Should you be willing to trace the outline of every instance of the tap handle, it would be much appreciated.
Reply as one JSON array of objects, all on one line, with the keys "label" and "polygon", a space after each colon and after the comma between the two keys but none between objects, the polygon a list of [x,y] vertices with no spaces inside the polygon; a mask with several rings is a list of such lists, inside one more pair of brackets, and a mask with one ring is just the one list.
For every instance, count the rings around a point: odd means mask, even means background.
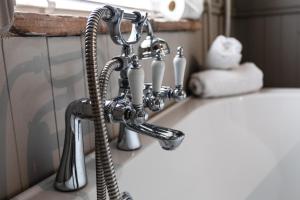
[{"label": "tap handle", "polygon": [[132,102],[133,106],[140,108],[143,104],[143,98],[144,80],[144,70],[136,63],[134,63],[129,69],[128,73],[128,77],[129,85],[132,97]]},{"label": "tap handle", "polygon": [[174,59],[173,61],[175,77],[175,86],[177,87],[181,87],[183,86],[184,76],[186,65],[186,59],[183,55],[183,49],[182,47],[178,47],[177,50],[177,54]]},{"label": "tap handle", "polygon": [[152,73],[152,80],[153,90],[153,94],[155,94],[159,93],[161,88],[164,75],[165,69],[165,62],[161,59],[156,59],[151,62]]}]

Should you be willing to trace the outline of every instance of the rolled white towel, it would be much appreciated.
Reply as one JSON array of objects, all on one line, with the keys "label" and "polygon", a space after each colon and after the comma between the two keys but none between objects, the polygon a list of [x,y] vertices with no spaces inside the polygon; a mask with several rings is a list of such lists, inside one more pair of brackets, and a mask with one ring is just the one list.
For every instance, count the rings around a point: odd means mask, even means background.
[{"label": "rolled white towel", "polygon": [[253,63],[244,63],[238,68],[234,70],[208,70],[201,72],[193,74],[190,80],[189,84],[189,88],[194,95],[205,97],[203,98],[216,97],[229,96],[234,95],[248,93],[257,91],[261,89],[263,85],[263,74],[261,70]]},{"label": "rolled white towel", "polygon": [[241,61],[242,57],[241,50],[242,52],[242,45],[237,39],[229,37],[222,36],[218,36],[214,41],[211,46],[207,54],[206,61],[206,68],[211,69],[233,69],[238,67]]}]

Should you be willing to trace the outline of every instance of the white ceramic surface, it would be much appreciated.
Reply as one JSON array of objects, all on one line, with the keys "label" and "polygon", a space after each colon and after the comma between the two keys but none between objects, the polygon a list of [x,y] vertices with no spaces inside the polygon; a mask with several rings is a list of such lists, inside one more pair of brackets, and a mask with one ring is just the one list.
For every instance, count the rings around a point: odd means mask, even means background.
[{"label": "white ceramic surface", "polygon": [[[300,90],[292,90],[268,89],[256,94],[213,100],[190,99],[173,107],[162,114],[153,118],[151,122],[161,124],[184,131],[186,134],[186,138],[180,147],[174,151],[163,151],[158,143],[143,137],[144,148],[135,152],[122,152],[113,150],[113,157],[117,167],[117,172],[121,190],[130,191],[135,200],[181,200],[185,199],[198,200],[300,200],[300,160]],[[15,198],[19,200],[32,199],[32,200],[43,199],[69,200],[74,199],[95,199],[95,184],[93,155],[89,155],[88,163],[89,185],[84,189],[74,193],[62,193],[54,191],[52,187],[53,176]]]}]

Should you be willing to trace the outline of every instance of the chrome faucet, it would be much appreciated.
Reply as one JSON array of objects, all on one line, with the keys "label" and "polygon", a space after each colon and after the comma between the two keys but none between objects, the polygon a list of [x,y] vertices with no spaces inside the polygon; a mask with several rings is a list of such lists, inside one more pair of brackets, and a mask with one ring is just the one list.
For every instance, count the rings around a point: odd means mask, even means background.
[{"label": "chrome faucet", "polygon": [[[174,59],[175,83],[176,82],[175,90],[167,86],[162,86],[163,77],[164,75],[165,65],[163,58],[165,55],[171,53],[168,44],[163,40],[154,36],[148,36],[152,34],[149,34],[139,47],[139,59],[146,59],[153,58],[152,66],[152,83],[139,83],[144,85],[142,108],[148,108],[152,111],[156,112],[161,111],[164,107],[165,101],[175,99],[173,100],[180,101],[187,97],[183,89],[183,80],[186,61],[183,55],[183,51],[182,47],[178,47],[176,56]],[[167,130],[160,127],[155,128],[152,126],[147,127],[139,125],[142,123],[127,123],[121,122],[117,146],[119,149],[129,151],[139,149],[141,145],[138,134],[141,133],[157,139],[161,142],[162,138],[170,143],[174,142],[174,144],[168,147],[162,146],[165,150],[173,150],[179,145],[178,141],[183,141],[184,135],[170,129]],[[125,88],[121,86],[119,93],[123,97],[126,93],[130,93],[130,87]],[[147,117],[142,115],[142,122],[145,122]],[[121,76],[120,83],[124,82],[125,78]],[[172,138],[167,136],[171,134],[172,132]],[[140,110],[144,113],[144,109]]]},{"label": "chrome faucet", "polygon": [[[65,131],[65,140],[63,153],[55,182],[55,188],[61,191],[72,191],[77,190],[85,186],[87,181],[83,149],[83,140],[81,127],[82,119],[87,119],[95,121],[95,131],[97,132],[99,127],[97,123],[120,123],[120,129],[117,147],[122,150],[134,150],[140,148],[141,144],[139,138],[139,134],[143,134],[154,138],[158,140],[162,148],[166,150],[172,150],[179,146],[184,138],[184,134],[180,131],[168,128],[161,127],[147,123],[148,114],[146,113],[145,108],[157,112],[163,110],[166,100],[173,100],[180,101],[185,99],[186,95],[183,89],[183,80],[186,62],[183,53],[183,48],[178,46],[176,58],[174,58],[175,88],[162,85],[165,67],[163,58],[170,53],[169,45],[162,39],[155,36],[149,20],[146,16],[142,16],[139,12],[127,13],[120,9],[106,6],[104,8],[94,11],[88,19],[96,21],[94,17],[101,17],[107,22],[112,40],[117,44],[122,46],[121,56],[117,57],[110,61],[102,71],[99,81],[95,78],[93,73],[88,73],[88,78],[93,80],[99,85],[92,85],[89,81],[90,99],[85,98],[71,102],[66,110],[65,117],[66,126]],[[119,86],[119,96],[109,100],[105,99],[108,79],[113,70],[120,71]],[[144,72],[142,67],[138,61],[142,59],[153,59],[152,65],[152,83],[144,83]],[[120,31],[120,24],[123,18],[132,21],[132,32],[127,42]],[[86,56],[94,55],[88,49],[89,45],[96,45],[88,40],[95,35],[89,35],[89,29],[91,26],[88,21],[86,37]],[[137,56],[133,50],[133,45],[139,41],[144,27],[147,31],[147,37],[139,46]],[[97,104],[93,103],[94,97],[91,95],[93,91],[99,92],[102,104]],[[95,65],[96,61],[90,62],[87,57],[87,69],[90,70],[89,65]],[[121,199],[130,199],[128,194],[125,192]],[[106,132],[106,127],[102,124],[101,131]],[[96,160],[97,158],[97,145],[103,145],[96,142]],[[98,110],[104,114],[96,116]],[[108,192],[110,184],[106,183]],[[108,144],[108,150],[110,154],[109,144]]]}]

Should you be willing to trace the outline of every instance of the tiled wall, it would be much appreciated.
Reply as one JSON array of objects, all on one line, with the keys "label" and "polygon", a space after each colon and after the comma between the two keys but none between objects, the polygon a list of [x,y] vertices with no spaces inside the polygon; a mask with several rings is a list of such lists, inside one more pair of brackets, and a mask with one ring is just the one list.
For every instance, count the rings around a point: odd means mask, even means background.
[{"label": "tiled wall", "polygon": [[[63,148],[64,138],[64,113],[67,106],[73,100],[88,96],[83,50],[84,46],[84,37],[13,37],[0,39],[0,149],[0,199],[6,199],[24,190],[52,174],[57,169]],[[186,83],[189,74],[198,70],[203,61],[204,51],[207,41],[205,15],[203,21],[203,29],[196,32],[172,32],[156,33],[159,37],[164,38],[170,45],[172,51],[170,56],[166,57],[166,70],[163,84],[173,86],[174,80],[172,60],[175,55],[177,46],[183,46],[185,55],[188,61],[185,79]],[[120,48],[112,43],[108,35],[98,35],[98,58],[100,67],[111,58],[120,54]],[[93,124],[86,121],[84,128],[84,142],[85,152],[91,152],[94,147]],[[219,13],[213,16],[213,35],[223,32],[222,17]],[[109,96],[114,97],[118,91],[118,74],[114,73],[109,90]],[[150,61],[142,61],[145,71],[145,81],[151,81],[151,74]],[[111,137],[116,137],[118,127],[109,125]]]},{"label": "tiled wall", "polygon": [[[64,143],[64,113],[67,106],[73,100],[88,96],[85,75],[83,55],[83,37],[30,37],[26,38],[18,37],[1,39],[0,68],[1,103],[0,121],[1,125],[0,144],[0,195],[0,199],[4,198],[4,194],[14,194],[30,186],[53,173],[58,166]],[[201,32],[160,33],[159,36],[166,39],[172,48],[172,55],[166,59],[167,66],[164,84],[169,85],[174,85],[172,60],[177,46],[182,45],[188,58],[188,70],[193,70],[201,63]],[[98,55],[101,67],[110,58],[119,55],[119,47],[113,45],[107,35],[98,35],[99,46]],[[91,123],[85,123],[84,139],[85,152],[91,151],[94,145],[93,136]],[[116,95],[118,88],[117,81],[118,75],[114,74],[110,89],[110,96]],[[146,80],[151,81],[150,66],[145,64]]]},{"label": "tiled wall", "polygon": [[300,62],[300,33],[300,0],[250,0],[235,0],[236,13],[233,21],[234,35],[242,42],[244,47],[243,54],[243,60],[255,62],[263,71],[265,76],[265,86],[270,87],[300,87],[300,70],[299,66]]}]

